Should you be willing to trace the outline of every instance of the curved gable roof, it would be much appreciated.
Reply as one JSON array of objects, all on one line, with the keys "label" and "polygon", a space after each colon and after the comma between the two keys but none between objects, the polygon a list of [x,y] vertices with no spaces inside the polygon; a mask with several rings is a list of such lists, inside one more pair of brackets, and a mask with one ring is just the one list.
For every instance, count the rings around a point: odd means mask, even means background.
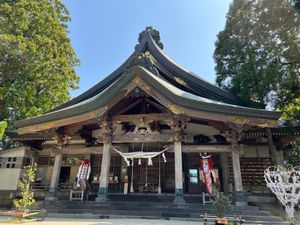
[{"label": "curved gable roof", "polygon": [[[139,42],[136,46],[135,50],[123,64],[97,84],[88,90],[64,104],[60,105],[49,112],[65,108],[78,103],[94,96],[101,92],[120,77],[128,67],[129,64],[132,58],[148,50],[155,60],[154,64],[160,73],[160,76],[163,77],[174,85],[186,91],[199,96],[231,104],[242,105],[240,101],[234,96],[228,92],[202,79],[198,76],[184,68],[175,62],[162,51],[163,46],[160,40],[159,32],[151,27],[147,27],[139,36]],[[185,87],[176,81],[176,77],[186,82]]]},{"label": "curved gable roof", "polygon": [[[107,109],[106,107],[108,103],[113,97],[117,96],[120,92],[128,89],[128,85],[138,76],[154,91],[161,94],[167,98],[169,102],[176,104],[182,107],[191,109],[217,113],[221,113],[241,116],[245,116],[275,120],[279,119],[280,113],[278,112],[274,112],[258,109],[249,108],[220,102],[195,95],[182,90],[155,75],[143,67],[135,66],[130,68],[120,77],[102,91],[92,97],[72,105],[45,114],[41,116],[15,122],[18,128],[51,121],[58,120],[75,116],[86,113],[102,108],[104,113]],[[124,96],[126,95],[124,91]]]}]

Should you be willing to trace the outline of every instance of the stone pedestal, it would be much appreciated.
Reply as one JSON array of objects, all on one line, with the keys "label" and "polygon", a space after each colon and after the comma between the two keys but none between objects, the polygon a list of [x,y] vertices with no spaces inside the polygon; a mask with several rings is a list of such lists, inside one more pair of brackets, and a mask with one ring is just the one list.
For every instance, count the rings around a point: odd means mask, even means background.
[{"label": "stone pedestal", "polygon": [[62,160],[62,155],[61,151],[58,151],[56,154],[53,168],[50,185],[49,191],[45,199],[48,200],[57,200],[58,198],[57,194],[58,190],[58,185],[60,173]]},{"label": "stone pedestal", "polygon": [[103,144],[103,151],[101,168],[100,181],[98,193],[98,195],[95,201],[100,202],[105,201],[107,200],[108,186],[109,178],[110,160],[110,149],[111,143],[107,143]]}]

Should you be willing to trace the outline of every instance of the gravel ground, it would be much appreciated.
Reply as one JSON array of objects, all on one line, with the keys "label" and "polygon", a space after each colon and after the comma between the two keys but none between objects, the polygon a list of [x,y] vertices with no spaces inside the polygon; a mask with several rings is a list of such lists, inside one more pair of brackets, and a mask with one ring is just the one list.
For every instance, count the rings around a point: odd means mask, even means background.
[{"label": "gravel ground", "polygon": [[[159,220],[137,219],[90,219],[58,218],[46,218],[46,220],[41,222],[34,222],[22,223],[25,225],[35,225],[39,224],[44,225],[184,225],[201,225],[202,223],[190,221],[186,221],[164,220]],[[10,224],[11,225],[13,223],[0,223],[2,225],[6,224]],[[5,217],[0,217],[1,221]]]}]

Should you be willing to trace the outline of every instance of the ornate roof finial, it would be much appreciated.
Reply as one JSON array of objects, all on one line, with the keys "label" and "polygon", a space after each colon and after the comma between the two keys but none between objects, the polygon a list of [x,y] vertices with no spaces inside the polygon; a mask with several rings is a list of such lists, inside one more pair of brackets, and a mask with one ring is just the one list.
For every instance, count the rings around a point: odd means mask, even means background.
[{"label": "ornate roof finial", "polygon": [[159,31],[158,31],[152,27],[150,26],[148,27],[146,27],[144,31],[142,31],[139,35],[138,42],[139,42],[136,46],[135,48],[139,48],[138,47],[145,36],[146,33],[149,33],[157,45],[162,49],[163,49],[163,44],[160,40],[160,36]]},{"label": "ornate roof finial", "polygon": [[143,67],[151,72],[156,75],[160,74],[154,65],[149,54],[151,53],[147,52],[145,53],[140,53],[130,59],[127,66],[126,70],[131,67],[135,66],[139,66]]}]

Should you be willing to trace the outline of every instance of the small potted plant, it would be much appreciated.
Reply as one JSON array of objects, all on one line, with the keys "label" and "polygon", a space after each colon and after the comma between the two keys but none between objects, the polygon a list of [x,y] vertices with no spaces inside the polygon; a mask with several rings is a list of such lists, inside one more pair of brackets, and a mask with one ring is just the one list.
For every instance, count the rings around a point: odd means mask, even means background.
[{"label": "small potted plant", "polygon": [[213,210],[216,214],[217,218],[216,219],[216,225],[219,225],[228,224],[228,221],[224,216],[225,211],[230,210],[231,210],[231,200],[221,192],[217,192],[213,201]]}]

